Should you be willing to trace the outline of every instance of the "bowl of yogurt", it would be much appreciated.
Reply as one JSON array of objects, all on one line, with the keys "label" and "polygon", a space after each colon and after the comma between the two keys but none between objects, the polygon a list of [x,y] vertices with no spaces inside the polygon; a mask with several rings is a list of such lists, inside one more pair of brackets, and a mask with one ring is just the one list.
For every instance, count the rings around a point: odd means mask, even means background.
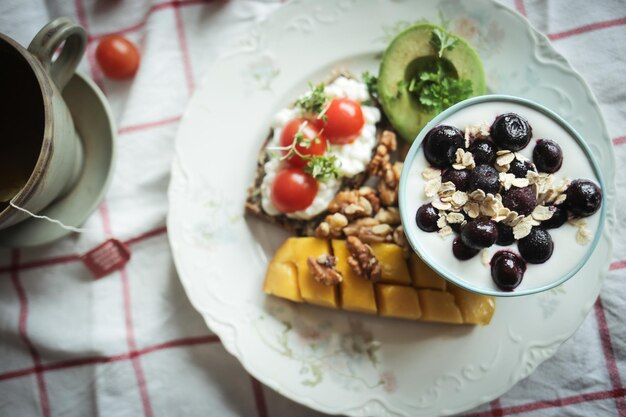
[{"label": "bowl of yogurt", "polygon": [[418,135],[406,157],[399,188],[399,208],[407,240],[414,251],[442,277],[468,290],[493,296],[519,296],[545,291],[563,283],[579,271],[592,254],[600,238],[605,218],[603,199],[604,183],[598,165],[584,139],[560,116],[540,104],[526,99],[503,95],[488,95],[468,99],[449,108],[433,119]]}]

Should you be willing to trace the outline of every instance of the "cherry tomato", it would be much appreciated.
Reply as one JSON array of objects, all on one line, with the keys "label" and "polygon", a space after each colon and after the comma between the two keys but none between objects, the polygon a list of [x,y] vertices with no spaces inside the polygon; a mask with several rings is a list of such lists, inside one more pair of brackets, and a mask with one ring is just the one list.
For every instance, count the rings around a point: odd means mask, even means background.
[{"label": "cherry tomato", "polygon": [[346,98],[335,98],[329,106],[325,114],[327,120],[324,129],[324,134],[329,141],[334,144],[346,144],[355,140],[358,136],[364,124],[364,119],[360,104],[353,100]]},{"label": "cherry tomato", "polygon": [[[305,156],[322,155],[326,152],[326,139],[319,134],[321,130],[319,121],[313,121],[303,118],[297,118],[290,121],[284,126],[280,139],[280,145],[284,147],[289,146],[293,143],[296,133],[301,132],[304,138],[311,141],[309,147],[304,144],[296,144],[296,151]],[[287,160],[292,165],[298,167],[304,167],[308,162],[295,153]],[[282,154],[285,154],[289,151],[285,150]]]},{"label": "cherry tomato", "polygon": [[304,172],[301,168],[293,167],[286,167],[279,171],[276,176],[271,191],[271,198],[274,205],[280,212],[287,213],[303,210],[310,206],[315,198],[318,190],[318,183],[312,176]]},{"label": "cherry tomato", "polygon": [[100,42],[96,50],[96,58],[99,65],[106,76],[112,79],[122,80],[132,78],[136,73],[138,69],[140,61],[140,54],[136,46],[124,37],[119,35],[110,35],[103,38]]}]

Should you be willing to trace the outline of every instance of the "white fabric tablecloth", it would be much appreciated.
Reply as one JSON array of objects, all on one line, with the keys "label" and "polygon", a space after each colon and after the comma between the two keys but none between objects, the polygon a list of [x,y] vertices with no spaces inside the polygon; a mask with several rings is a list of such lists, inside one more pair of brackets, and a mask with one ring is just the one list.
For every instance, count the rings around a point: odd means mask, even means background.
[{"label": "white fabric tablecloth", "polygon": [[[25,45],[46,22],[59,15],[71,15],[89,32],[88,52],[79,69],[97,80],[109,99],[119,128],[117,162],[112,185],[105,200],[84,227],[102,232],[71,236],[53,244],[33,250],[0,250],[0,416],[285,416],[311,416],[319,414],[287,400],[253,380],[225,350],[190,305],[176,276],[164,225],[168,205],[166,194],[176,129],[187,102],[204,70],[219,51],[222,40],[235,35],[280,6],[279,1],[35,0],[1,0],[0,5],[0,30]],[[613,259],[601,296],[579,331],[533,374],[499,399],[467,414],[486,416],[518,415],[531,416],[626,416],[626,224],[623,207],[626,203],[626,177],[618,170],[618,217]],[[618,164],[626,159],[626,1],[620,0],[587,1],[583,0],[511,0],[506,3],[528,17],[537,28],[550,36],[555,46],[587,80],[598,99],[614,142]],[[93,56],[99,38],[118,31],[138,44],[142,52],[142,66],[133,81],[115,82],[103,78]],[[133,257],[123,270],[94,281],[77,256],[112,236],[129,243]]]}]

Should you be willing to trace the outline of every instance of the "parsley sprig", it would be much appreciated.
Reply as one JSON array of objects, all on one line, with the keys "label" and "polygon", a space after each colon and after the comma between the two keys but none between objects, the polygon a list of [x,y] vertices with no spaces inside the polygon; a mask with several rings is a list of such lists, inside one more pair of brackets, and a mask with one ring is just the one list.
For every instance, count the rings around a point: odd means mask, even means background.
[{"label": "parsley sprig", "polygon": [[324,82],[315,86],[309,82],[309,86],[311,91],[298,99],[295,103],[295,105],[301,108],[305,112],[320,115],[324,112],[326,103],[328,98],[324,90],[325,88]]},{"label": "parsley sprig", "polygon": [[339,166],[340,164],[336,156],[332,154],[326,154],[324,155],[314,155],[308,157],[308,162],[304,169],[308,173],[316,179],[323,182],[327,182],[330,178],[339,178]]},{"label": "parsley sprig", "polygon": [[418,97],[420,102],[427,110],[439,113],[456,103],[469,97],[473,93],[472,84],[470,80],[457,79],[446,75],[444,69],[440,63],[434,72],[423,72],[417,77],[412,79],[407,88],[409,92],[414,94]]},{"label": "parsley sprig", "polygon": [[287,151],[279,160],[288,160],[297,155],[307,163],[303,170],[308,173],[316,179],[322,182],[327,182],[330,178],[339,178],[339,171],[340,163],[335,155],[333,155],[328,148],[324,155],[305,155],[297,149],[302,148],[309,149],[313,143],[319,143],[320,139],[319,136],[311,139],[305,137],[302,131],[306,126],[308,122],[303,122],[300,126],[298,132],[294,135],[294,139],[290,145],[284,146],[268,147],[268,150],[275,151]]},{"label": "parsley sprig", "polygon": [[453,50],[458,40],[458,38],[439,28],[435,28],[432,32],[430,42],[435,54],[436,59],[433,67],[420,73],[408,82],[401,80],[398,84],[398,97],[405,91],[407,91],[415,96],[426,110],[432,112],[439,113],[456,103],[470,97],[473,91],[471,80],[459,79],[448,74],[444,68],[443,56],[444,52]]},{"label": "parsley sprig", "polygon": [[369,71],[362,72],[362,77],[363,81],[366,85],[369,93],[370,98],[365,104],[370,104],[374,100],[378,101],[379,97],[378,90],[378,78],[370,73]]},{"label": "parsley sprig", "polygon": [[435,50],[437,54],[438,58],[442,58],[445,51],[453,49],[458,40],[455,36],[451,35],[447,32],[436,27],[431,34],[430,44]]}]

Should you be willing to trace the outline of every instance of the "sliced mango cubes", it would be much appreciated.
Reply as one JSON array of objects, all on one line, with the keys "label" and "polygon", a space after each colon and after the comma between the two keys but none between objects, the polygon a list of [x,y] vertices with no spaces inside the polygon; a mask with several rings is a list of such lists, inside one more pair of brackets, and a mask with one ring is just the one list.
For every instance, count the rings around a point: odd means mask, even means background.
[{"label": "sliced mango cubes", "polygon": [[[489,324],[495,309],[495,298],[469,292],[444,280],[419,259],[418,255],[412,254],[407,264],[401,247],[390,243],[371,244],[372,249],[381,266],[381,282],[374,283],[354,273],[348,262],[350,253],[344,240],[329,241],[310,237],[293,238],[286,240],[276,253],[268,266],[263,289],[267,293],[296,302],[304,302],[328,307],[403,319],[458,324]],[[342,275],[343,281],[335,286],[327,286],[314,279],[307,263],[309,257],[317,258],[322,255],[332,255],[337,259],[336,268]]]}]

